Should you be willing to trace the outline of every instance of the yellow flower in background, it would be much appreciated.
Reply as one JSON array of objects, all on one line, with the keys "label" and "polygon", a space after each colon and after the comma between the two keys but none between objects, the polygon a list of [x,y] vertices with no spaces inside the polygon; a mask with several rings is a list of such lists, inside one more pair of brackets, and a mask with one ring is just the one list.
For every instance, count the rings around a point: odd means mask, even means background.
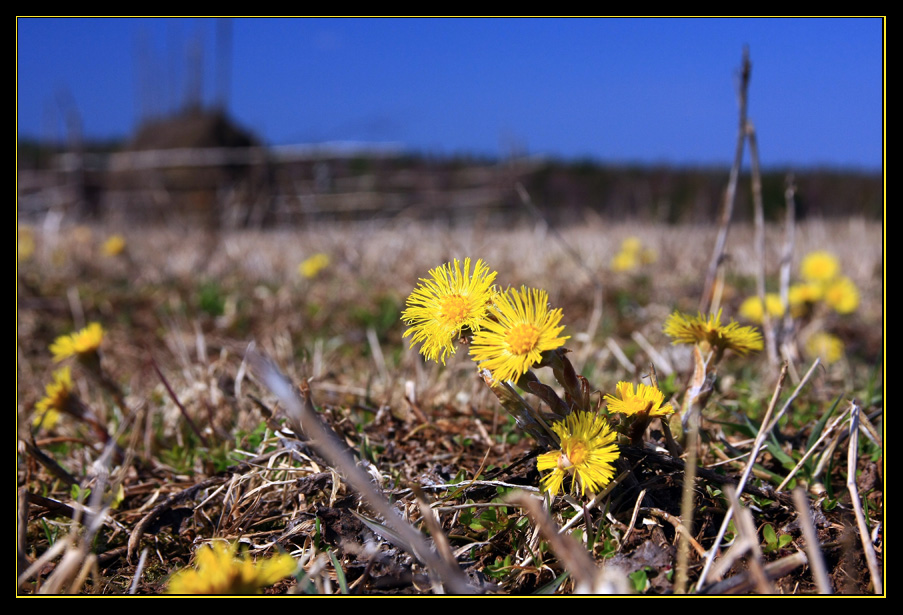
[{"label": "yellow flower in background", "polygon": [[830,307],[840,314],[848,314],[853,312],[858,308],[860,300],[859,291],[850,278],[843,276],[831,282],[825,287],[824,294],[824,300]]},{"label": "yellow flower in background", "polygon": [[[739,309],[740,315],[753,322],[758,323],[762,323],[764,316],[764,312],[761,301],[757,295],[746,299],[741,305]],[[767,293],[765,299],[765,306],[771,318],[780,318],[784,312],[780,296],[775,293]]]},{"label": "yellow flower in background", "polygon": [[800,269],[802,277],[807,281],[816,282],[826,282],[831,280],[838,275],[840,268],[839,262],[835,256],[829,252],[825,251],[814,251],[805,256],[802,262]]},{"label": "yellow flower in background", "polygon": [[230,546],[222,542],[218,542],[213,545],[202,546],[196,553],[197,568],[186,568],[177,572],[170,580],[167,589],[168,594],[258,594],[260,589],[271,585],[294,573],[297,567],[296,561],[289,554],[282,554],[256,562],[248,558],[246,554],[237,557],[235,545]]},{"label": "yellow flower in background", "polygon": [[495,291],[492,283],[498,273],[490,270],[482,260],[477,260],[471,275],[471,258],[465,258],[463,268],[457,259],[440,267],[430,270],[430,279],[421,279],[418,286],[407,299],[402,319],[409,327],[402,337],[411,336],[411,345],[422,343],[420,351],[427,359],[444,363],[447,356],[455,353],[454,340],[466,329],[476,332],[482,326]]},{"label": "yellow flower in background", "polygon": [[643,249],[640,240],[635,237],[627,237],[622,242],[620,250],[611,260],[610,265],[612,271],[619,272],[623,272],[630,271],[637,268],[641,265],[647,265],[656,262],[658,256],[656,251],[652,249]]},{"label": "yellow flower in background", "polygon": [[33,255],[35,248],[34,234],[31,228],[26,226],[18,226],[17,231],[17,261],[21,262],[27,260]]},{"label": "yellow flower in background", "polygon": [[671,404],[661,405],[664,401],[664,393],[655,387],[643,384],[638,384],[635,393],[633,382],[620,381],[616,388],[618,397],[610,395],[604,396],[610,413],[620,413],[630,416],[647,410],[649,417],[661,417],[673,413],[674,409]]},{"label": "yellow flower in background", "polygon": [[703,342],[720,349],[731,349],[743,356],[751,351],[763,350],[763,340],[761,334],[753,327],[745,327],[732,320],[728,325],[721,325],[721,309],[715,314],[705,316],[700,313],[696,318],[677,312],[672,313],[666,321],[663,329],[665,334],[673,338],[673,344],[693,344]]},{"label": "yellow flower in background", "polygon": [[788,301],[792,314],[796,317],[806,313],[808,307],[822,299],[824,292],[821,285],[814,283],[801,283],[799,284],[791,285],[788,290]]},{"label": "yellow flower in background", "polygon": [[36,411],[31,423],[36,426],[40,425],[47,429],[52,428],[57,422],[61,413],[70,402],[72,391],[72,381],[69,367],[64,367],[54,373],[52,382],[47,384],[45,388],[45,395],[35,406]]},{"label": "yellow flower in background", "polygon": [[578,411],[551,425],[553,430],[560,438],[560,449],[540,455],[537,459],[537,469],[541,472],[552,470],[541,479],[542,489],[555,495],[560,491],[565,477],[569,474],[576,475],[571,489],[576,492],[576,484],[580,484],[581,494],[598,492],[610,482],[614,475],[614,463],[619,455],[616,440],[617,434],[611,430],[607,420],[603,416],[588,412]]},{"label": "yellow flower in background", "polygon": [[629,252],[621,251],[612,258],[611,263],[611,269],[615,272],[620,272],[631,271],[639,266],[639,260],[637,254],[633,252]]},{"label": "yellow flower in background", "polygon": [[642,247],[640,239],[634,236],[626,237],[622,242],[621,247],[621,251],[625,253],[631,253],[635,254],[639,253]]},{"label": "yellow flower in background", "polygon": [[102,251],[104,255],[110,257],[117,256],[124,252],[126,245],[126,239],[121,235],[116,234],[109,237],[102,245]]},{"label": "yellow flower in background", "polygon": [[492,310],[496,320],[488,319],[484,320],[479,331],[474,334],[470,350],[471,357],[479,364],[481,369],[488,369],[492,374],[493,379],[499,381],[514,380],[526,373],[529,368],[540,362],[542,353],[562,346],[568,337],[558,337],[565,327],[558,325],[562,316],[561,309],[550,310],[546,291],[521,287],[520,292],[512,288],[496,297]]},{"label": "yellow flower in background", "polygon": [[72,334],[58,337],[50,346],[50,350],[53,354],[54,360],[58,362],[75,355],[80,358],[86,358],[97,353],[103,338],[104,332],[99,323],[92,323],[85,328]]},{"label": "yellow flower in background", "polygon": [[331,263],[330,259],[328,255],[323,253],[317,253],[301,262],[298,267],[298,271],[301,276],[308,279],[315,277]]},{"label": "yellow flower in background", "polygon": [[834,363],[844,356],[844,343],[836,336],[826,332],[817,332],[811,336],[806,340],[805,347],[806,352],[809,357],[814,358],[819,357],[825,364],[830,364]]}]

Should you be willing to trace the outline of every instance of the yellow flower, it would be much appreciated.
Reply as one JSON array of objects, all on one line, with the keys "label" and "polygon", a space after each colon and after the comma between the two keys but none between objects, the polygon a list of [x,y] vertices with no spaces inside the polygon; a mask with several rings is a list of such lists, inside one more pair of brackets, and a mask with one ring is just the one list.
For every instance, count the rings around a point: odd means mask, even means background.
[{"label": "yellow flower", "polygon": [[50,350],[54,356],[54,361],[61,361],[71,356],[76,356],[80,358],[87,358],[92,355],[96,355],[102,341],[104,332],[99,323],[92,323],[87,327],[70,335],[59,336],[51,345]]},{"label": "yellow flower", "polygon": [[19,262],[28,260],[34,252],[35,248],[34,234],[31,228],[26,226],[18,226],[17,231],[17,260]]},{"label": "yellow flower", "polygon": [[817,332],[808,338],[805,345],[807,355],[813,358],[819,357],[825,364],[831,364],[839,360],[844,355],[844,343],[836,336],[826,332]]},{"label": "yellow flower", "polygon": [[763,340],[761,334],[753,327],[743,327],[733,320],[727,325],[721,325],[721,310],[716,314],[712,314],[707,317],[700,313],[696,318],[676,312],[672,313],[666,321],[663,329],[665,334],[674,339],[673,344],[685,343],[690,344],[704,342],[715,348],[723,349],[731,349],[742,355],[763,349]]},{"label": "yellow flower", "polygon": [[824,301],[839,314],[848,314],[854,312],[858,307],[860,300],[858,289],[852,281],[847,277],[841,277],[826,285],[824,293]]},{"label": "yellow flower", "polygon": [[317,253],[301,262],[298,267],[298,271],[301,276],[309,279],[314,277],[331,263],[329,256],[323,253]]},{"label": "yellow flower", "polygon": [[622,253],[626,253],[635,254],[639,253],[642,247],[641,241],[637,237],[631,236],[626,238],[622,241],[621,248]]},{"label": "yellow flower", "polygon": [[656,250],[649,248],[644,249],[639,239],[631,236],[624,239],[622,242],[620,251],[612,259],[610,265],[611,269],[616,272],[623,272],[630,271],[637,268],[642,265],[648,265],[656,262],[658,256]]},{"label": "yellow flower", "polygon": [[180,570],[170,579],[167,590],[168,594],[252,594],[294,573],[297,567],[295,560],[289,554],[281,554],[255,563],[245,555],[236,556],[236,545],[229,546],[221,541],[215,544],[202,546],[197,553],[197,567]]},{"label": "yellow flower", "polygon": [[649,417],[661,417],[675,412],[671,404],[662,405],[664,398],[664,393],[655,387],[643,384],[639,384],[635,393],[633,383],[621,381],[616,386],[618,397],[606,394],[605,399],[608,404],[608,411],[615,413],[620,413],[630,416],[647,410]]},{"label": "yellow flower", "polygon": [[65,411],[66,406],[70,403],[72,388],[71,374],[69,367],[64,367],[55,372],[51,383],[47,384],[45,388],[45,395],[36,405],[36,411],[31,423],[36,426],[41,425],[47,429],[52,428],[58,420],[61,412]]},{"label": "yellow flower", "polygon": [[431,279],[421,279],[421,283],[408,297],[402,319],[409,327],[402,337],[412,336],[411,345],[422,343],[420,351],[427,359],[445,363],[446,356],[455,353],[454,341],[465,328],[475,332],[481,328],[494,294],[493,281],[496,276],[482,260],[477,260],[471,276],[470,268],[471,258],[464,259],[463,271],[458,259],[430,271]]},{"label": "yellow flower", "polygon": [[808,306],[822,299],[824,293],[821,285],[814,283],[801,283],[799,284],[791,285],[788,290],[788,302],[791,308],[791,312],[796,316],[805,312]]},{"label": "yellow flower", "polygon": [[840,267],[838,260],[834,255],[826,251],[815,251],[808,254],[803,260],[801,264],[801,275],[805,280],[815,282],[826,282],[832,279],[839,273]]},{"label": "yellow flower", "polygon": [[[762,323],[764,316],[761,299],[757,296],[746,298],[739,308],[740,315],[753,322]],[[780,296],[775,293],[767,293],[765,299],[765,303],[769,316],[773,318],[778,318],[783,316],[784,311]]]},{"label": "yellow flower", "polygon": [[576,478],[572,484],[572,491],[576,491],[576,485],[579,481],[582,496],[588,490],[592,493],[598,492],[610,482],[614,475],[614,463],[619,455],[616,440],[617,434],[610,429],[608,422],[604,417],[589,412],[577,411],[551,426],[560,439],[560,449],[540,455],[537,459],[537,467],[539,471],[553,470],[541,479],[542,488],[554,495],[560,491],[566,474],[575,474]]},{"label": "yellow flower", "polygon": [[493,379],[499,381],[514,380],[527,372],[530,367],[540,362],[542,353],[562,346],[568,337],[558,337],[564,327],[558,325],[562,316],[561,309],[549,310],[546,291],[521,287],[520,291],[512,289],[496,297],[492,310],[496,320],[487,319],[483,321],[481,330],[475,333],[471,345],[470,354],[482,369],[488,369],[492,374]]},{"label": "yellow flower", "polygon": [[126,240],[120,235],[116,234],[109,237],[102,246],[102,251],[105,256],[116,256],[122,253],[126,247]]},{"label": "yellow flower", "polygon": [[639,266],[639,260],[637,252],[626,251],[622,249],[623,250],[614,256],[611,261],[611,269],[615,272],[620,272],[631,271]]}]

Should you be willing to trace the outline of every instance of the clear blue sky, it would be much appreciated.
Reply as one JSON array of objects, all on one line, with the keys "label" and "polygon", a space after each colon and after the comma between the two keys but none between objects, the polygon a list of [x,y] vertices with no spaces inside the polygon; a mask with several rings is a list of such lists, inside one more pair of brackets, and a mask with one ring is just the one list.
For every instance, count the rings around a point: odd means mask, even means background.
[{"label": "clear blue sky", "polygon": [[[877,170],[883,165],[884,22],[876,19],[256,19],[231,19],[231,68],[227,106],[237,121],[273,145],[330,141],[391,142],[420,153],[503,156],[514,148],[530,153],[572,159],[588,157],[601,161],[706,165],[729,165],[736,136],[736,77],[744,44],[749,46],[753,66],[749,114],[757,129],[763,165],[801,168],[819,165]],[[217,98],[216,19],[69,19],[18,18],[17,23],[17,135],[61,138],[65,135],[63,109],[78,108],[87,138],[127,137],[145,114],[177,109],[186,98],[190,49],[201,51],[203,101],[208,104]]]}]

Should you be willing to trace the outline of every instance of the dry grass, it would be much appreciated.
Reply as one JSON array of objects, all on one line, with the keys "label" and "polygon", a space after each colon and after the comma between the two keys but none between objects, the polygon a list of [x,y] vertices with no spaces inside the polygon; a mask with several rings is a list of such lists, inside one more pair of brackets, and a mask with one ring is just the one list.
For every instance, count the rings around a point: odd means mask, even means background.
[{"label": "dry grass", "polygon": [[[279,583],[267,592],[425,593],[445,590],[508,593],[641,590],[650,593],[670,593],[678,531],[669,519],[680,515],[681,463],[662,453],[624,452],[621,483],[591,504],[559,499],[544,509],[533,496],[540,482],[532,459],[514,466],[534,444],[518,433],[462,352],[442,367],[426,363],[402,341],[399,317],[406,296],[429,269],[457,257],[484,258],[504,285],[544,287],[555,307],[562,307],[574,366],[601,392],[611,392],[619,380],[637,381],[655,363],[666,391],[678,394],[691,370],[689,353],[661,334],[662,323],[674,308],[695,313],[715,232],[710,228],[612,224],[593,218],[556,236],[543,226],[498,229],[484,222],[452,229],[440,224],[389,222],[207,237],[169,230],[116,229],[128,240],[125,255],[104,258],[98,249],[112,228],[35,230],[36,253],[19,265],[17,337],[19,593],[160,593],[171,573],[190,563],[195,547],[216,537],[243,541],[255,557],[286,551],[299,561],[298,580]],[[779,429],[780,439],[753,470],[754,494],[741,496],[744,525],[734,525],[734,560],[717,559],[725,580],[707,590],[813,593],[821,586],[794,558],[796,551],[810,553],[789,492],[765,496],[789,471],[775,455],[798,456],[835,400],[856,399],[863,420],[879,432],[883,425],[883,328],[881,226],[855,218],[845,221],[809,221],[797,229],[793,273],[804,253],[817,249],[832,250],[862,295],[854,316],[823,315],[808,326],[830,329],[846,343],[845,359],[817,371],[796,398]],[[761,356],[725,363],[703,420],[694,540],[709,550],[731,499],[725,486],[740,473],[752,439],[734,424],[747,416],[757,426],[775,389],[778,371]],[[811,466],[805,473],[831,590],[842,594],[874,591],[855,521],[846,475],[846,432],[841,427],[812,454],[825,468],[815,481]],[[48,346],[57,336],[94,321],[104,324],[103,367],[125,395],[121,401],[74,365],[75,390],[121,447],[105,452],[89,425],[66,415],[53,430],[31,433],[31,416],[54,369]],[[296,384],[308,381],[320,416],[360,460],[344,468],[314,443],[299,439],[286,428],[285,409],[246,360],[251,341]],[[751,228],[731,228],[721,303],[729,316],[755,288],[756,262]],[[880,559],[883,530],[883,473],[881,448],[865,441],[859,448],[859,489]],[[370,494],[361,500],[349,477],[360,467],[404,522],[432,536],[438,551],[428,554],[391,527]],[[633,273],[611,274],[608,264],[628,235],[657,250],[658,262]],[[795,388],[812,362],[791,343],[788,389]],[[781,231],[771,227],[767,236],[769,284],[776,284]],[[323,252],[330,265],[314,279],[303,279],[296,268],[306,257]],[[762,536],[766,524],[794,541],[773,550]],[[84,503],[54,468],[55,464],[92,495]],[[689,583],[698,578],[703,559],[690,553]],[[109,507],[121,484],[124,498]],[[649,443],[662,436],[653,425]],[[580,257],[577,264],[559,239]],[[514,484],[526,493],[508,496]],[[581,570],[590,560],[598,571]]]}]

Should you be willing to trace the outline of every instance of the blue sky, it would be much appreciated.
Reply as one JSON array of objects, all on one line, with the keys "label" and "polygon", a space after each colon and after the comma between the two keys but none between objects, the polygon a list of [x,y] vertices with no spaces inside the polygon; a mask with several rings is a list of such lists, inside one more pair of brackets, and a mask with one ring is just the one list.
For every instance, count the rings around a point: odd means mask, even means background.
[{"label": "blue sky", "polygon": [[[749,114],[757,129],[763,166],[800,168],[824,166],[879,170],[883,160],[884,23],[877,19],[239,19],[231,19],[231,69],[227,99],[229,111],[238,122],[272,145],[334,141],[390,142],[419,153],[503,156],[513,150],[568,159],[592,158],[602,162],[689,165],[730,165],[736,135],[736,77],[744,44],[748,45],[753,66]],[[65,134],[64,109],[78,108],[87,138],[127,137],[146,114],[177,109],[186,98],[190,49],[201,50],[203,102],[217,99],[216,20],[196,18],[49,19],[17,19],[17,135],[61,139]]]}]

